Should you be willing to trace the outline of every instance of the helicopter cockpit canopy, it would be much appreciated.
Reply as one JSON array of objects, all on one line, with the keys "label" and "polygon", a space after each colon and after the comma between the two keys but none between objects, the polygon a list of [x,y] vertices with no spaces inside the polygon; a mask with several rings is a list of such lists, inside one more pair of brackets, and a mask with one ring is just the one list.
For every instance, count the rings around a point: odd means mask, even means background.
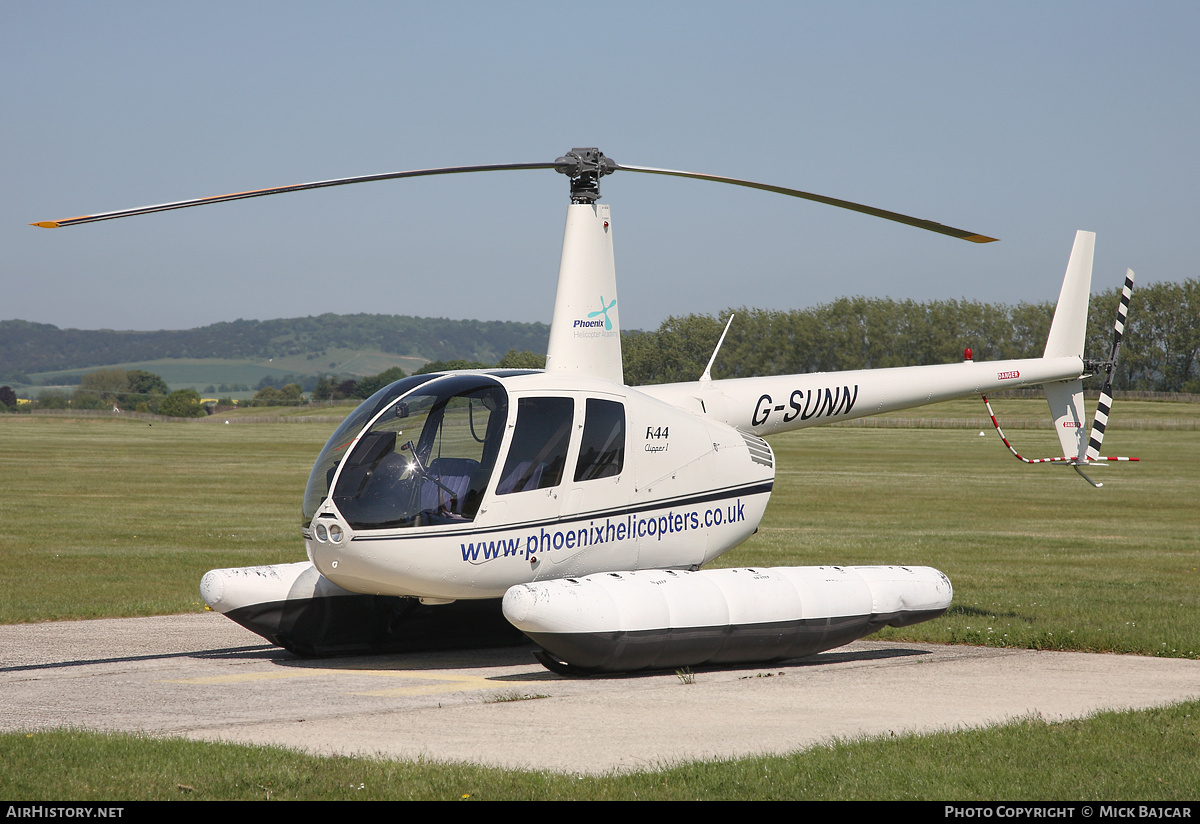
[{"label": "helicopter cockpit canopy", "polygon": [[[324,500],[329,496],[353,529],[377,529],[469,522],[475,517],[496,463],[508,413],[508,395],[498,380],[485,374],[412,376],[389,385],[364,402],[341,425],[327,443],[311,472],[305,494],[303,515],[307,526]],[[346,452],[359,436],[348,456]]]}]

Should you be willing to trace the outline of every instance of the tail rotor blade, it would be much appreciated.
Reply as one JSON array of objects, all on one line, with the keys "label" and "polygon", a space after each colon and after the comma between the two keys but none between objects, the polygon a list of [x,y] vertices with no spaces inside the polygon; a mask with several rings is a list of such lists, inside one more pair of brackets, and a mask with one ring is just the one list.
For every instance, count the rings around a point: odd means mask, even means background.
[{"label": "tail rotor blade", "polygon": [[1091,431],[1086,456],[1087,461],[1114,460],[1110,458],[1101,458],[1100,451],[1112,405],[1112,382],[1123,336],[1134,282],[1134,274],[1132,270],[1127,270],[1115,323],[1113,341],[1109,359],[1104,366],[1106,373]]}]

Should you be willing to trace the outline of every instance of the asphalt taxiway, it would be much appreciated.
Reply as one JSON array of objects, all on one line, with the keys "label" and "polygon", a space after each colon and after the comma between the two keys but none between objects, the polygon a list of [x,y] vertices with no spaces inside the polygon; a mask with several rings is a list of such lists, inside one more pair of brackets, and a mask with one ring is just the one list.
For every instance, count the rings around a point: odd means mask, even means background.
[{"label": "asphalt taxiway", "polygon": [[0,626],[0,730],[67,726],[223,741],[280,745],[315,752],[476,763],[577,773],[654,768],[685,761],[793,751],[832,739],[988,725],[1035,713],[1048,720],[1083,716],[1099,710],[1156,706],[1200,697],[1200,661],[867,641],[797,661],[744,667],[696,670],[691,683],[674,673],[597,678],[566,678],[547,671],[531,658],[530,647],[315,660],[298,659],[214,613],[162,617]]}]

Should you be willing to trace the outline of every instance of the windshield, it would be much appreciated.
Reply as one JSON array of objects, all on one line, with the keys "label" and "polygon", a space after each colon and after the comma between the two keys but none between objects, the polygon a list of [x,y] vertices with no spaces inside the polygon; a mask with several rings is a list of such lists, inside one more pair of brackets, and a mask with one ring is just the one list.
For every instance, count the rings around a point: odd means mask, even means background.
[{"label": "windshield", "polygon": [[381,389],[359,405],[337,428],[329,439],[319,455],[307,482],[302,508],[303,525],[308,526],[321,503],[325,500],[336,466],[345,455],[345,451],[360,431],[384,406],[420,385],[438,376],[428,374],[407,377],[392,383]]},{"label": "windshield", "polygon": [[[475,517],[495,464],[507,416],[507,394],[497,381],[484,375],[456,375],[424,383],[399,396],[393,393],[378,404],[374,420],[342,464],[331,498],[351,528],[362,529],[403,527],[471,521]],[[331,455],[325,474],[332,478],[338,458]],[[322,474],[320,460],[312,475]]]}]

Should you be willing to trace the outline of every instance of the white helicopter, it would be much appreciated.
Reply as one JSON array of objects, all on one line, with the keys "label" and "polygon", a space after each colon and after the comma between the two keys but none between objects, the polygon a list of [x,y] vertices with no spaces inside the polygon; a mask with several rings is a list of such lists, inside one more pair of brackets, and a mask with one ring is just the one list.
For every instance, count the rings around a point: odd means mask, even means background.
[{"label": "white helicopter", "polygon": [[[1044,385],[1064,456],[1025,462],[1060,462],[1076,468],[1118,459],[1099,456],[1132,276],[1129,271],[1110,358],[1096,363],[1082,359],[1095,235],[1077,233],[1043,358],[829,373],[712,381],[710,373],[722,341],[697,381],[635,388],[624,385],[610,207],[598,202],[600,178],[617,171],[697,178],[817,201],[982,244],[992,238],[888,211],[777,186],[698,173],[618,164],[593,147],[544,163],[451,167],[320,181],[32,224],[52,228],[238,199],[379,180],[470,172],[552,169],[570,177],[571,192],[545,370],[464,370],[403,378],[361,403],[334,432],[316,460],[304,493],[302,530],[309,562],[209,571],[200,588],[207,605],[298,655],[323,655],[473,646],[519,637],[515,626],[540,645],[539,660],[557,672],[592,673],[794,658],[833,648],[889,625],[903,625],[939,616],[949,607],[953,589],[945,575],[925,566],[699,570],[701,566],[737,546],[757,531],[773,486],[776,459],[763,436],[1008,388]],[[1107,380],[1089,442],[1083,419],[1082,378],[1107,369]]]}]

